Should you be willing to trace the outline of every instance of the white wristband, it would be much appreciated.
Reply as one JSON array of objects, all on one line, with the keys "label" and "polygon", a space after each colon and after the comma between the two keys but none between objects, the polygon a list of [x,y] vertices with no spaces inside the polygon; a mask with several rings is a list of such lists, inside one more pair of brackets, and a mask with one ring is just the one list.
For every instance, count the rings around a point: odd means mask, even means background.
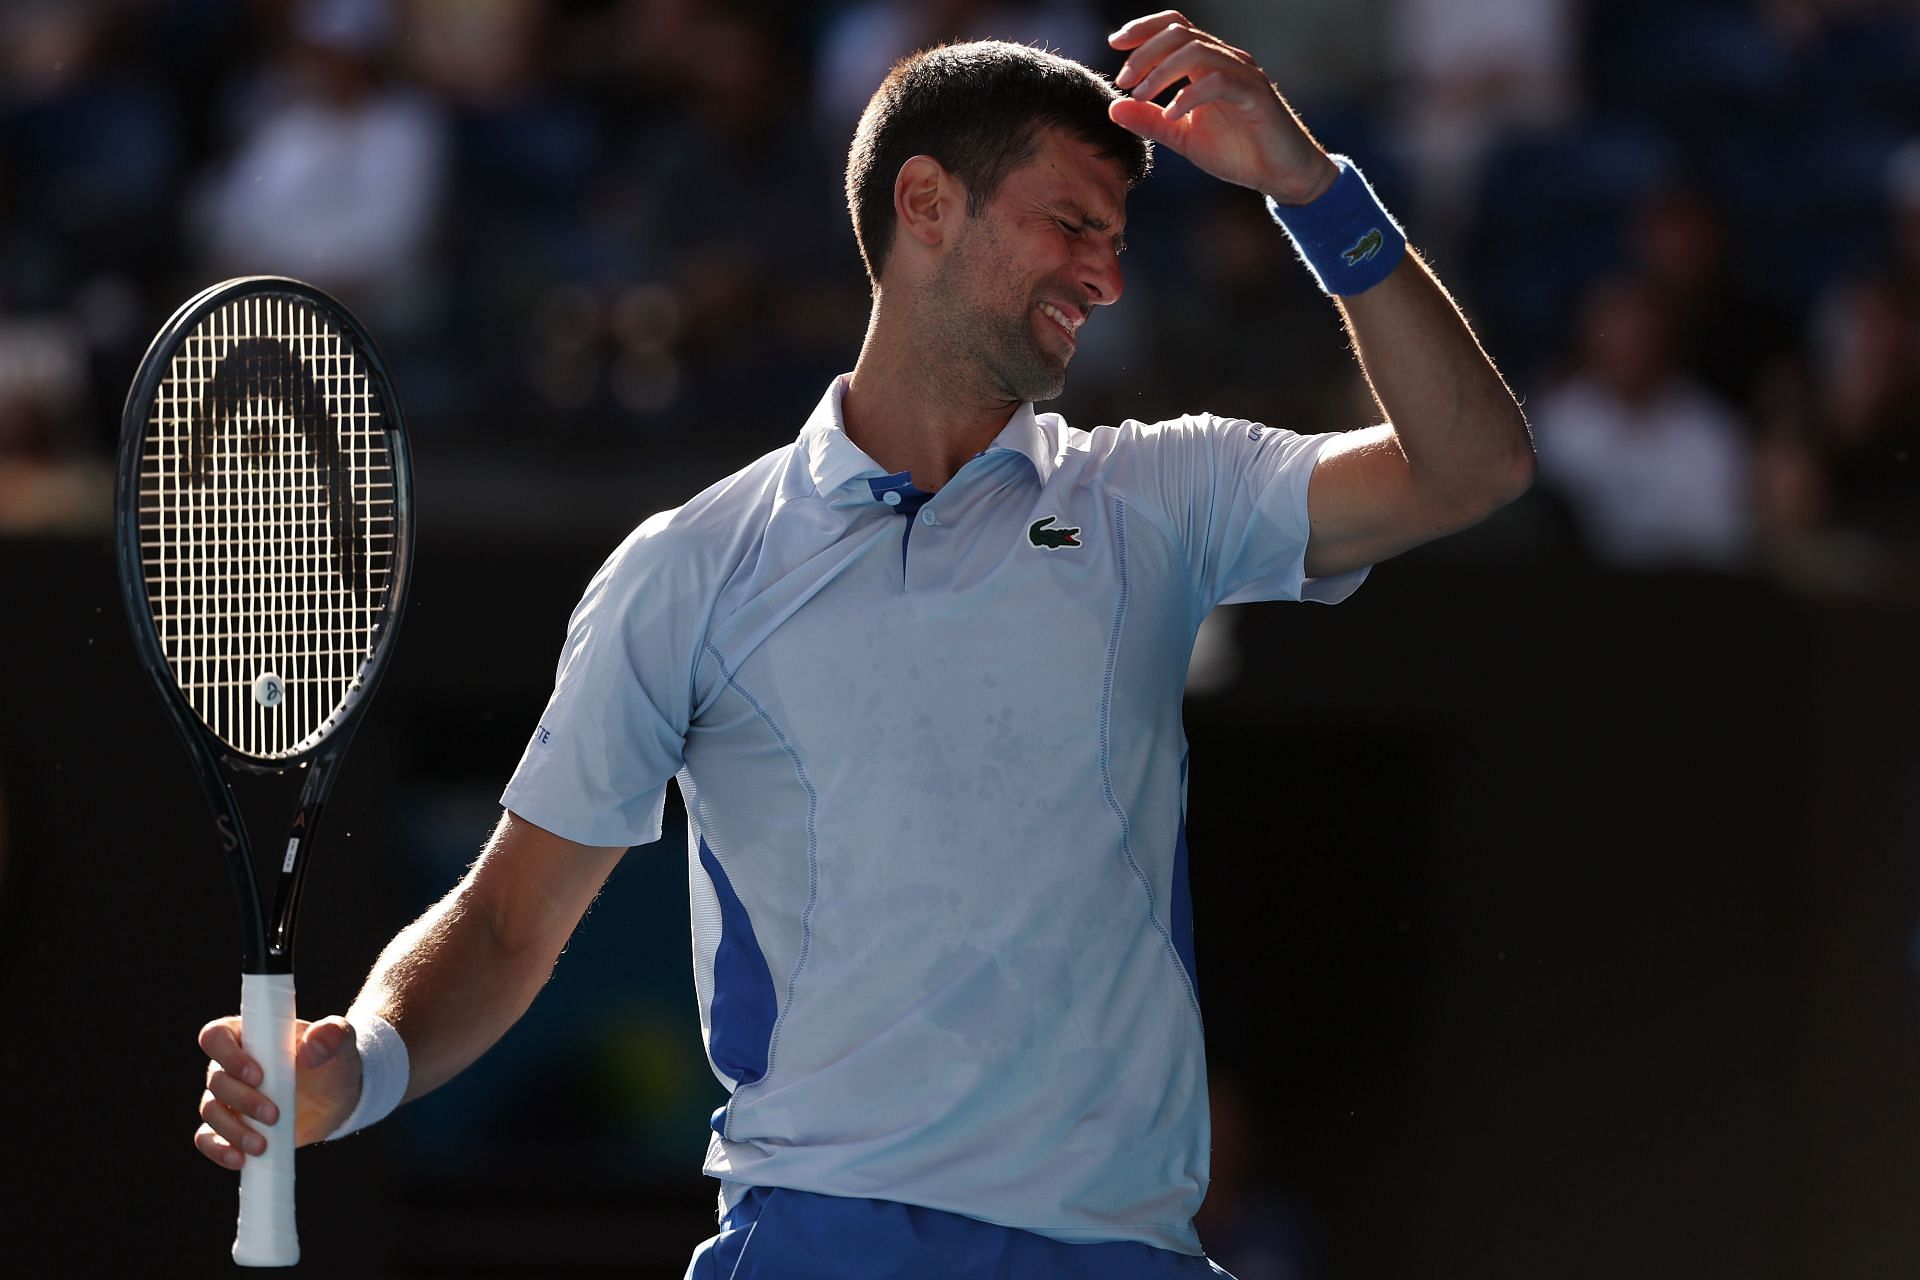
[{"label": "white wristband", "polygon": [[353,1111],[326,1139],[333,1140],[349,1135],[384,1118],[398,1106],[404,1096],[410,1076],[410,1060],[405,1043],[395,1028],[377,1014],[368,1013],[353,1017],[356,1042],[361,1057],[362,1079],[359,1100]]}]

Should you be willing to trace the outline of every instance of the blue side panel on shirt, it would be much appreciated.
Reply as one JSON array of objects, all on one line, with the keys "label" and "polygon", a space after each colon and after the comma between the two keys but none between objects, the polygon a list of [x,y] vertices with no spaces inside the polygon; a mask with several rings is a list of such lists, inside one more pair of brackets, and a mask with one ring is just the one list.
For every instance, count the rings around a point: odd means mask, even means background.
[{"label": "blue side panel on shirt", "polygon": [[924,1207],[881,1201],[836,1197],[782,1188],[753,1187],[724,1219],[721,1232],[697,1250],[684,1280],[1007,1280],[1232,1280],[1231,1276],[1204,1257],[1176,1253],[1132,1241],[1073,1244]]},{"label": "blue side panel on shirt", "polygon": [[[710,1021],[710,1056],[716,1068],[742,1086],[757,1081],[766,1073],[770,1042],[777,1014],[775,989],[770,970],[745,908],[703,836],[698,843],[698,860],[714,886],[722,919],[721,937],[716,947]],[[720,1117],[715,1115],[715,1128],[720,1128]]]},{"label": "blue side panel on shirt", "polygon": [[1189,862],[1185,808],[1189,756],[1183,752],[1180,768],[1181,784],[1181,812],[1176,834],[1170,908],[1170,921],[1173,944],[1197,999],[1197,971],[1194,952],[1193,917],[1189,878]]},{"label": "blue side panel on shirt", "polygon": [[1194,952],[1193,914],[1189,883],[1188,848],[1184,812],[1176,831],[1170,914],[1170,922],[1173,944],[1197,996],[1197,972]]}]

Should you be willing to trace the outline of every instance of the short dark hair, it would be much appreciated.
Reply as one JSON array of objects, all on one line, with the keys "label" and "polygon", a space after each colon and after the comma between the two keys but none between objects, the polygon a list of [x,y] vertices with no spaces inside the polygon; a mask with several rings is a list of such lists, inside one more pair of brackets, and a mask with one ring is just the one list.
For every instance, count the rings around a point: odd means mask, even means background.
[{"label": "short dark hair", "polygon": [[887,260],[895,227],[892,187],[902,165],[914,155],[930,155],[967,186],[969,215],[979,214],[1009,174],[1035,154],[1043,128],[1060,127],[1092,146],[1101,158],[1119,161],[1130,189],[1151,171],[1152,157],[1149,142],[1109,120],[1107,108],[1119,95],[1108,81],[1078,62],[1028,46],[997,40],[939,45],[905,57],[893,66],[864,110],[850,148],[846,177],[847,199],[857,241],[870,278],[877,284]]}]

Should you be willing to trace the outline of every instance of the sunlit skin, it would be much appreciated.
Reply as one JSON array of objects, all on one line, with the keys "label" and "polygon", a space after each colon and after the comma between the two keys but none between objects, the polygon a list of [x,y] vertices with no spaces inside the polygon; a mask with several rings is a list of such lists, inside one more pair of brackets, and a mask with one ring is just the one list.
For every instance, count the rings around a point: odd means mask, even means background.
[{"label": "sunlit skin", "polygon": [[1116,302],[1125,288],[1119,259],[1125,216],[1126,185],[1123,168],[1068,132],[1050,128],[1038,134],[1032,158],[1008,174],[990,202],[975,215],[968,215],[966,186],[931,157],[917,156],[903,165],[895,185],[896,234],[874,301],[869,330],[842,406],[849,436],[884,468],[910,471],[917,486],[934,491],[991,442],[1022,401],[1057,398],[1078,342],[1076,331],[1098,307]]}]

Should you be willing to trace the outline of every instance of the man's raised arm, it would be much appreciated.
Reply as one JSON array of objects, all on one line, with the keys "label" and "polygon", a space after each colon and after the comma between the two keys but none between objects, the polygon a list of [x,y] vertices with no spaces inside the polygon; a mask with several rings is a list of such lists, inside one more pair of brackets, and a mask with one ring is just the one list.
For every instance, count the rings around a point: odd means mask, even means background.
[{"label": "man's raised arm", "polygon": [[[1260,191],[1328,292],[1335,294],[1364,370],[1389,424],[1344,434],[1321,453],[1308,490],[1311,532],[1305,564],[1308,577],[1324,577],[1365,566],[1476,523],[1526,491],[1535,475],[1534,453],[1524,415],[1453,302],[1375,201],[1359,172],[1331,157],[1315,142],[1250,55],[1199,29],[1173,10],[1130,21],[1109,38],[1115,48],[1130,53],[1114,83],[1133,95],[1112,104],[1115,122],[1181,154],[1216,177]],[[1163,107],[1152,100],[1185,78],[1186,84]]]},{"label": "man's raised arm", "polygon": [[[298,1024],[295,1142],[299,1146],[326,1138],[353,1114],[363,1092],[362,1060],[356,1040],[378,1017],[398,1033],[404,1046],[405,1086],[402,1101],[421,1096],[457,1074],[500,1038],[525,1010],[550,975],[560,952],[625,850],[581,845],[551,833],[505,812],[481,856],[448,894],[401,932],[385,947],[347,1015]],[[239,1018],[228,1017],[206,1024],[198,1039],[210,1062],[195,1144],[206,1157],[233,1169],[264,1148],[264,1140],[243,1116],[270,1123],[275,1102],[258,1093],[259,1065],[239,1043]]]}]

